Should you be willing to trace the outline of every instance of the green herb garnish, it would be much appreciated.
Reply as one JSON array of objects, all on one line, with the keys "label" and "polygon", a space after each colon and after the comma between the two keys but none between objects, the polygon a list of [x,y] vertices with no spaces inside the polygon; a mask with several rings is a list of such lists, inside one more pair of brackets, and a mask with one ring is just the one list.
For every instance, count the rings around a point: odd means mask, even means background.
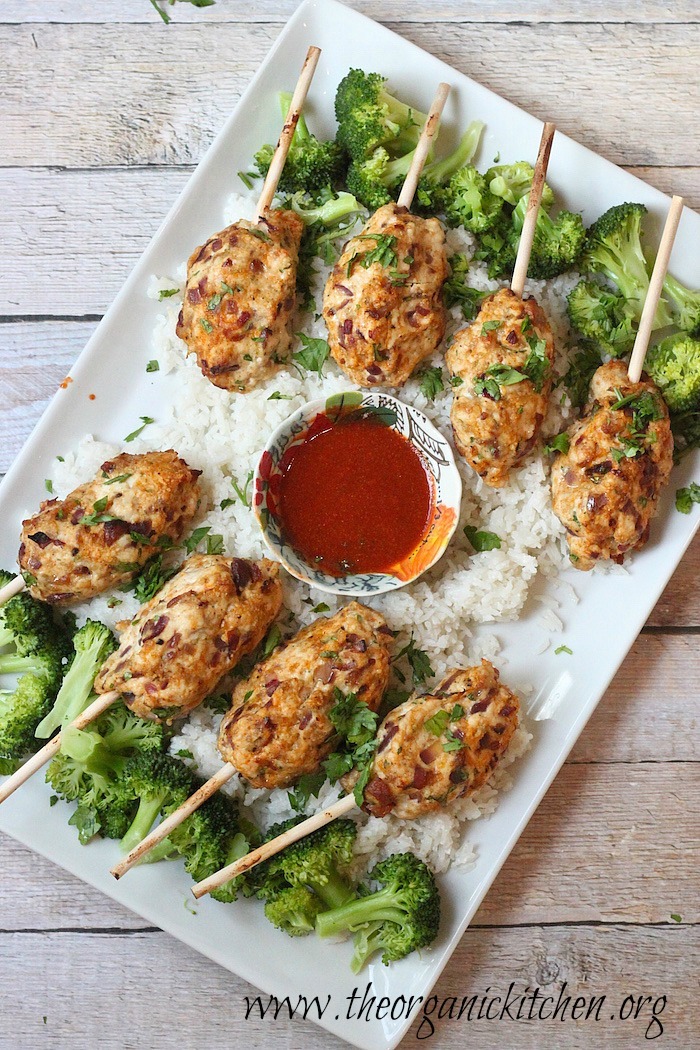
[{"label": "green herb garnish", "polygon": [[154,419],[147,416],[141,416],[142,426],[132,432],[124,439],[127,443],[131,442],[137,438],[148,425],[154,423]]},{"label": "green herb garnish", "polygon": [[479,553],[501,548],[501,538],[496,534],[492,532],[479,530],[474,526],[468,525],[464,527],[464,534],[475,551]]},{"label": "green herb garnish", "polygon": [[564,432],[558,435],[544,446],[544,454],[550,454],[558,452],[564,454],[568,453],[570,446],[570,439],[568,433]]},{"label": "green herb garnish", "polygon": [[700,503],[700,485],[692,481],[689,486],[676,491],[675,505],[677,510],[682,513],[687,514],[691,513],[692,505]]}]

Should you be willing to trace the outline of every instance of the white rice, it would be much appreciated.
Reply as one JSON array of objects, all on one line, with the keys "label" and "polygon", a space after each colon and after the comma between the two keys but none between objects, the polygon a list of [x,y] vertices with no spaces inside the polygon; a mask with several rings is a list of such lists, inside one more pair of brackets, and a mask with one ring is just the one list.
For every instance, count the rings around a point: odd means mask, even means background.
[{"label": "white rice", "polygon": [[[464,487],[460,525],[443,559],[416,583],[367,602],[380,610],[405,642],[412,631],[417,645],[427,651],[438,679],[449,669],[496,657],[501,646],[493,633],[472,633],[475,625],[517,620],[537,573],[555,577],[568,562],[563,528],[551,510],[547,464],[536,450],[503,489],[491,489],[456,455]],[[173,448],[202,473],[205,500],[196,524],[206,524],[223,536],[227,553],[256,558],[267,553],[251,511],[238,501],[221,511],[220,502],[233,495],[232,478],[242,485],[255,466],[269,433],[302,403],[347,389],[348,381],[330,359],[322,377],[283,371],[245,396],[218,389],[206,379],[175,333],[185,275],[184,261],[175,274],[154,276],[147,293],[156,300],[160,289],[178,287],[181,293],[164,301],[149,354],[158,360],[161,373],[177,375],[177,392],[165,415],[126,448],[133,452]],[[364,864],[398,850],[411,849],[438,871],[453,863],[473,864],[474,854],[465,830],[466,823],[494,811],[498,792],[511,785],[509,765],[528,749],[533,736],[522,725],[495,775],[482,790],[445,811],[408,822],[389,817],[382,820],[362,818],[356,851]],[[219,716],[203,706],[186,721],[172,743],[172,751],[190,750],[195,768],[204,776],[212,775],[222,764],[215,745]],[[556,373],[563,374],[572,340],[567,320],[565,296],[579,278],[572,273],[551,281],[528,283],[549,317],[557,348]],[[101,463],[121,450],[89,436],[54,469],[54,489],[59,496],[91,477]],[[262,828],[292,815],[286,791],[251,790],[237,777],[226,786]],[[324,601],[334,613],[344,602],[285,576],[285,604],[290,630],[311,622],[315,605]],[[401,391],[401,397],[424,412],[446,436],[450,437],[450,385],[431,402],[420,392],[418,379],[411,379]],[[77,613],[100,618],[111,625],[134,614],[138,604],[132,595],[119,593],[95,599]],[[573,411],[561,387],[552,399],[543,433],[548,437],[566,428]],[[466,523],[495,532],[503,539],[501,549],[474,554],[462,530]],[[539,624],[548,633],[562,633],[561,603],[542,596]],[[224,222],[254,215],[254,199],[237,195],[228,202]],[[296,329],[325,339],[326,330],[320,317],[309,312],[298,316]],[[447,232],[449,252],[473,253],[474,240],[465,230]],[[489,280],[483,264],[472,263],[468,282],[479,290],[494,290],[500,283]],[[319,305],[328,271],[318,260],[313,292]],[[446,342],[465,324],[457,306],[451,311]],[[310,799],[309,812],[336,797],[337,791],[327,785],[319,799]],[[562,602],[578,601],[572,586],[560,583]],[[444,345],[428,364],[443,366]],[[278,391],[289,400],[267,400],[273,391]],[[517,685],[522,695],[531,690],[521,682]],[[550,646],[545,633],[539,652]]]}]

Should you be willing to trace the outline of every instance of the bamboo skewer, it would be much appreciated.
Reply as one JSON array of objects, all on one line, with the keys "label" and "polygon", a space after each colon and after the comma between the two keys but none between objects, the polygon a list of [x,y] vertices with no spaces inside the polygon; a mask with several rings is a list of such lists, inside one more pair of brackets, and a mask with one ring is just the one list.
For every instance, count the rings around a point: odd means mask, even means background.
[{"label": "bamboo skewer", "polygon": [[[6,780],[0,787],[0,804],[8,798],[24,783],[47,762],[57,754],[61,745],[61,733],[59,732]],[[69,725],[73,728],[82,729],[94,721],[118,699],[120,694],[113,691],[99,696]]]},{"label": "bamboo skewer", "polygon": [[121,878],[132,867],[140,861],[143,856],[166,838],[177,827],[194,812],[209,798],[217,792],[223,785],[229,781],[237,770],[227,762],[219,771],[187,799],[185,803],[163,820],[124,858],[109,871],[117,879]]},{"label": "bamboo skewer", "polygon": [[216,872],[192,887],[192,894],[198,899],[278,853],[289,845],[295,842],[357,808],[353,793],[341,798],[327,808],[313,815],[287,831],[252,851],[242,858]]},{"label": "bamboo skewer", "polygon": [[4,605],[13,597],[27,589],[23,576],[19,575],[0,589],[0,606]]},{"label": "bamboo skewer", "polygon": [[665,223],[649,286],[628,368],[629,381],[636,383],[640,381],[641,375],[654,321],[671,255],[675,237],[685,202],[681,196],[674,195]]},{"label": "bamboo skewer", "polygon": [[277,144],[263,185],[256,212],[258,223],[262,220],[266,211],[270,208],[287,156],[296,127],[322,51],[317,47],[311,46],[308,50],[290,105],[284,125]]},{"label": "bamboo skewer", "polygon": [[422,172],[433,140],[437,133],[441,115],[450,91],[450,84],[440,83],[414,152],[410,167],[405,179],[397,202],[399,207],[410,208]]},{"label": "bamboo skewer", "polygon": [[554,123],[546,122],[543,129],[526,210],[511,283],[511,289],[522,300],[537,221],[555,129]]}]

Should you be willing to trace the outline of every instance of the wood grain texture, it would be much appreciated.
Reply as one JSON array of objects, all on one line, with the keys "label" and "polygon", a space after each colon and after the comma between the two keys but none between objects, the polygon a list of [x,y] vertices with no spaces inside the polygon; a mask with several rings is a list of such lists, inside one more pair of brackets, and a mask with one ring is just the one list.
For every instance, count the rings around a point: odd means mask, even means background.
[{"label": "wood grain texture", "polygon": [[[349,6],[379,21],[492,22],[538,22],[683,23],[696,21],[697,9],[694,0],[647,0],[635,9],[631,18],[629,0],[560,0],[555,4],[541,0],[534,0],[526,4],[519,0],[420,0],[408,4],[403,0],[355,0]],[[116,4],[96,6],[95,0],[4,0],[0,9],[0,23],[119,23],[162,24],[147,0],[121,0]],[[184,3],[167,10],[174,23],[228,23],[286,21],[298,7],[298,0],[259,0],[253,5],[244,5],[235,0],[217,0],[216,6],[198,10]]]},{"label": "wood grain texture", "polygon": [[[428,1045],[451,1050],[468,1044],[481,1050],[564,1050],[605,1046],[607,1050],[626,1050],[643,1045],[654,1002],[664,1027],[663,1046],[684,1050],[694,1047],[698,1021],[696,969],[700,942],[700,929],[691,926],[633,927],[607,925],[593,929],[577,926],[497,930],[470,928],[434,991],[438,1002],[426,1004],[436,1031]],[[162,932],[0,934],[0,952],[8,973],[25,975],[23,995],[11,980],[0,983],[0,1044],[13,1050],[35,1050],[39,1046],[124,1050],[146,1046],[151,1050],[170,1050],[174,1039],[181,1050],[225,1050],[241,1045],[276,1050],[338,1050],[347,1045],[306,1021],[290,1022],[284,1006],[278,1019],[245,1020],[246,1002],[260,993]],[[455,1019],[463,997],[477,996],[476,1016],[481,996],[505,996],[511,981],[516,994],[539,987],[541,996],[557,997],[566,981],[564,996],[606,996],[599,1020],[537,1021]],[[636,1019],[619,1020],[620,1009],[629,994],[651,996]],[[421,1013],[403,1045],[415,1045]],[[306,996],[325,995],[320,988],[299,989]],[[331,1004],[337,1012],[348,1010],[346,1000]],[[357,982],[362,995],[367,981],[361,974]],[[443,1019],[439,1021],[437,1004],[443,1003]],[[185,993],[172,994],[174,981]],[[431,1032],[423,1021],[422,1039]]]},{"label": "wood grain texture", "polygon": [[[36,24],[0,26],[0,66],[4,72],[4,89],[0,97],[0,125],[4,127],[3,164],[25,166],[52,164],[79,168],[119,164],[186,164],[197,160],[227,116],[281,29],[279,23],[187,24],[165,34],[163,25]],[[697,70],[700,66],[700,33],[694,25],[542,25],[444,25],[433,21],[394,24],[409,39],[539,117],[553,120],[559,129],[622,165],[699,165],[700,141],[690,133],[696,117]],[[564,74],[568,89],[560,90]]]}]

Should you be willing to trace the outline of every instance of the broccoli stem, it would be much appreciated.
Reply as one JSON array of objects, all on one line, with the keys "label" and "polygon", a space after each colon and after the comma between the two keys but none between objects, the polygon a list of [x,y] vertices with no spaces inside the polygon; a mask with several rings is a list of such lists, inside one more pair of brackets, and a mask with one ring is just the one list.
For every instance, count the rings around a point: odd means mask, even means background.
[{"label": "broccoli stem", "polygon": [[[309,140],[311,136],[303,114],[302,112],[299,116],[295,132],[293,137],[297,144]],[[279,92],[278,97],[282,118],[286,121],[292,101],[292,94],[288,92]]]},{"label": "broccoli stem", "polygon": [[[150,798],[142,798],[139,803],[138,809],[133,821],[120,843],[122,850],[127,853],[142,841],[150,831],[159,814],[164,801],[167,796],[167,792],[162,792],[158,796]],[[169,843],[168,852],[172,851],[173,847]]]},{"label": "broccoli stem", "polygon": [[32,672],[41,671],[45,665],[41,659],[33,656],[19,656],[15,654],[0,655],[0,673],[3,674]]},{"label": "broccoli stem", "polygon": [[348,903],[353,896],[353,890],[341,876],[335,870],[329,870],[327,874],[327,880],[323,883],[309,878],[308,885],[325,904],[330,909],[337,909]]},{"label": "broccoli stem", "polygon": [[368,922],[390,921],[399,924],[405,920],[405,913],[395,888],[390,886],[368,896],[350,900],[345,904],[319,915],[317,921],[317,931],[320,936],[334,936],[349,930],[354,931]]},{"label": "broccoli stem", "polygon": [[[89,649],[77,654],[64,679],[52,709],[35,730],[36,737],[44,739],[50,737],[56,729],[71,722],[81,714],[86,707],[92,691],[92,687],[98,667],[95,658],[95,653]],[[98,650],[103,646],[100,642]]]},{"label": "broccoli stem", "polygon": [[400,101],[391,95],[383,88],[379,90],[377,98],[378,103],[384,108],[388,119],[403,128],[414,127],[421,127],[425,122],[425,116]]},{"label": "broccoli stem", "polygon": [[383,923],[376,922],[358,930],[354,938],[354,950],[351,962],[351,969],[354,974],[359,973],[374,954],[383,948],[382,933]]},{"label": "broccoli stem", "polygon": [[471,162],[478,147],[482,132],[485,126],[482,121],[472,121],[468,127],[455,151],[446,158],[438,162],[429,163],[424,170],[424,174],[429,178],[434,180],[439,184],[446,182],[454,173]]},{"label": "broccoli stem", "polygon": [[5,627],[0,627],[0,648],[3,648],[8,645],[12,643],[14,636],[12,631]]}]

